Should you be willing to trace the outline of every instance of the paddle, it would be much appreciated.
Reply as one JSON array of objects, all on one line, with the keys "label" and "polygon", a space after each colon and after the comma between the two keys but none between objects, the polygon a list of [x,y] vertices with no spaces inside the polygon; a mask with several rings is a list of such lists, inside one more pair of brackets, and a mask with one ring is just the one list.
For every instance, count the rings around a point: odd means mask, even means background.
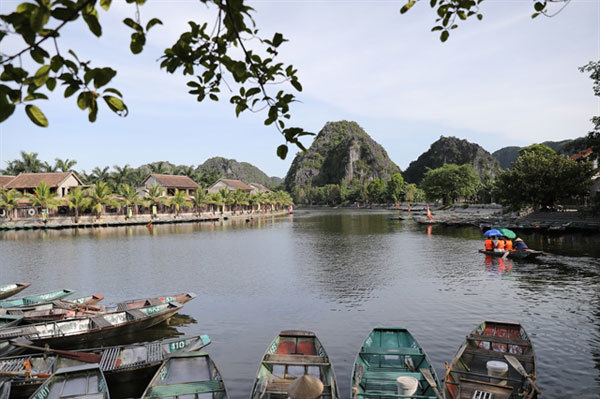
[{"label": "paddle", "polygon": [[31,341],[25,340],[20,340],[12,340],[10,344],[17,346],[30,349],[47,352],[51,352],[62,356],[68,358],[77,360],[88,363],[100,363],[102,356],[98,354],[82,352],[71,351],[61,350],[52,349],[48,347],[41,347],[30,345]]},{"label": "paddle", "polygon": [[451,364],[447,366],[447,370],[444,379],[444,381],[446,381],[451,371],[455,364],[455,360],[459,360],[466,349],[467,345],[466,341],[459,349]]},{"label": "paddle", "polygon": [[437,387],[437,384],[430,370],[425,368],[420,368],[420,372],[424,377],[427,382],[433,389],[438,399],[443,399],[443,398]]},{"label": "paddle", "polygon": [[52,375],[48,373],[40,373],[25,371],[0,371],[0,375],[17,376],[22,376],[27,375],[36,376],[42,378],[48,378]]},{"label": "paddle", "polygon": [[523,366],[519,361],[518,359],[513,356],[509,355],[504,355],[504,357],[511,365],[514,368],[524,377],[528,379],[534,390],[540,395],[543,393],[538,389],[530,375],[527,372]]}]

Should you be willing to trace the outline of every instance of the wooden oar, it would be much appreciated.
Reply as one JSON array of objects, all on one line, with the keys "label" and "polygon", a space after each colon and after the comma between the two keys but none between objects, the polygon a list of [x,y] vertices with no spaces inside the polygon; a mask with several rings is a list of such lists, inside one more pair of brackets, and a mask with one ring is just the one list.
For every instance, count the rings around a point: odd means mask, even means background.
[{"label": "wooden oar", "polygon": [[518,359],[513,356],[509,355],[504,355],[504,357],[511,365],[514,368],[524,377],[528,379],[532,387],[540,396],[542,393],[537,387],[535,383],[531,377],[527,372],[523,366],[519,361]]},{"label": "wooden oar", "polygon": [[451,364],[447,367],[447,370],[444,379],[444,381],[446,381],[451,371],[455,364],[455,360],[459,360],[466,349],[467,345],[466,341],[459,349]]},{"label": "wooden oar", "polygon": [[29,344],[19,340],[13,340],[10,344],[17,346],[35,350],[54,353],[64,357],[77,360],[88,363],[100,363],[102,356],[98,354],[83,352],[60,350],[52,349],[48,347],[40,347]]},{"label": "wooden oar", "polygon": [[49,373],[41,373],[25,371],[4,371],[0,370],[0,375],[15,376],[24,376],[28,375],[35,376],[42,378],[48,378],[52,375]]},{"label": "wooden oar", "polygon": [[433,389],[438,399],[443,399],[443,398],[437,387],[437,384],[430,370],[425,368],[420,368],[420,372],[424,377],[427,382]]}]

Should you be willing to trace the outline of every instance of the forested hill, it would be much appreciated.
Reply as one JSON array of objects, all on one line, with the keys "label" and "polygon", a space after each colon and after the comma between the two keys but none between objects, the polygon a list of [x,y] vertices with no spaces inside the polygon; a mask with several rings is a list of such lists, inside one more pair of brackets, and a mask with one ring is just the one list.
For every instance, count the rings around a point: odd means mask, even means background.
[{"label": "forested hill", "polygon": [[198,171],[205,173],[214,173],[219,177],[231,179],[238,179],[248,183],[259,183],[268,187],[273,187],[279,185],[282,181],[282,179],[278,177],[269,177],[261,170],[255,166],[246,162],[239,162],[233,159],[228,159],[221,157],[214,157],[207,160],[202,164],[198,166]]},{"label": "forested hill", "polygon": [[[574,139],[568,139],[560,141],[546,141],[540,144],[548,146],[558,153],[566,155],[571,155],[585,148],[586,148],[585,137]],[[513,163],[517,158],[519,154],[518,152],[521,147],[515,146],[510,146],[499,149],[491,154],[496,159],[497,159],[502,169],[506,169],[511,168]]]},{"label": "forested hill", "polygon": [[406,182],[411,183],[420,184],[428,168],[432,169],[441,168],[445,163],[461,165],[466,164],[471,164],[478,175],[481,176],[487,174],[491,176],[495,176],[499,170],[499,165],[497,160],[491,156],[491,154],[477,144],[473,143],[453,137],[442,137],[431,145],[428,151],[420,155],[418,159],[410,163],[409,167],[405,170],[404,177]]},{"label": "forested hill", "polygon": [[400,173],[400,168],[390,160],[384,148],[376,142],[354,121],[327,122],[307,151],[298,153],[294,159],[285,179],[285,186],[289,191],[295,186],[300,186],[308,184],[315,187],[330,184],[338,184],[344,179],[350,182],[354,179],[362,184],[366,184],[375,178],[390,179],[393,174]]}]

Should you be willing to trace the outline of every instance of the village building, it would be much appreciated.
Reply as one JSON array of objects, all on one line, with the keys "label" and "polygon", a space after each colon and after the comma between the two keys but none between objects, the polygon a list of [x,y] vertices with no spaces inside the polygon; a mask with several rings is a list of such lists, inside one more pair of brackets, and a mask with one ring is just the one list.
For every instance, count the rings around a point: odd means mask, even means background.
[{"label": "village building", "polygon": [[208,193],[211,194],[217,193],[223,188],[231,192],[239,190],[251,193],[255,190],[253,187],[245,183],[240,180],[226,179],[221,178],[212,185],[207,189]]},{"label": "village building", "polygon": [[74,172],[55,172],[53,173],[21,173],[15,177],[5,185],[5,189],[15,189],[23,194],[30,193],[34,193],[35,188],[42,182],[50,187],[50,192],[59,197],[65,197],[72,188],[84,185]]},{"label": "village building", "polygon": [[0,188],[6,187],[7,184],[15,178],[15,176],[1,175],[0,176]]},{"label": "village building", "polygon": [[184,175],[150,174],[142,183],[141,190],[146,190],[155,185],[163,189],[162,195],[175,195],[176,190],[183,191],[189,195],[197,189],[200,186],[189,177]]},{"label": "village building", "polygon": [[272,192],[272,191],[263,185],[258,183],[251,183],[249,184],[253,189],[252,194],[261,193],[268,193]]}]

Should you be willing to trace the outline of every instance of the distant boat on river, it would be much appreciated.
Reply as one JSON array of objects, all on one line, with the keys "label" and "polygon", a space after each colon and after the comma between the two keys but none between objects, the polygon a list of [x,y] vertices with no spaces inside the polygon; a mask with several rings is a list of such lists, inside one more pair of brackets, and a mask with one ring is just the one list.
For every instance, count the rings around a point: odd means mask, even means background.
[{"label": "distant boat on river", "polygon": [[519,323],[498,321],[486,321],[481,324],[467,336],[466,340],[457,352],[447,369],[445,377],[445,399],[470,399],[474,397],[501,399],[537,398],[539,392],[535,384],[535,358],[532,344],[524,329]]},{"label": "distant boat on river", "polygon": [[[515,259],[532,259],[537,257],[543,254],[543,251],[531,250],[518,250],[514,251],[510,251],[507,256],[508,258]],[[496,252],[488,250],[480,249],[479,252],[483,254],[495,257],[501,257],[506,254],[503,252]]]},{"label": "distant boat on river", "polygon": [[336,399],[340,397],[333,367],[321,343],[313,332],[297,330],[282,331],[269,346],[262,359],[252,391],[251,399],[283,399],[288,397],[288,390],[290,386],[297,378],[308,375],[319,379],[323,385],[323,391],[320,398]]},{"label": "distant boat on river", "polygon": [[20,292],[31,285],[30,283],[11,283],[13,284],[8,284],[0,286],[0,299],[4,299],[16,294]]}]

